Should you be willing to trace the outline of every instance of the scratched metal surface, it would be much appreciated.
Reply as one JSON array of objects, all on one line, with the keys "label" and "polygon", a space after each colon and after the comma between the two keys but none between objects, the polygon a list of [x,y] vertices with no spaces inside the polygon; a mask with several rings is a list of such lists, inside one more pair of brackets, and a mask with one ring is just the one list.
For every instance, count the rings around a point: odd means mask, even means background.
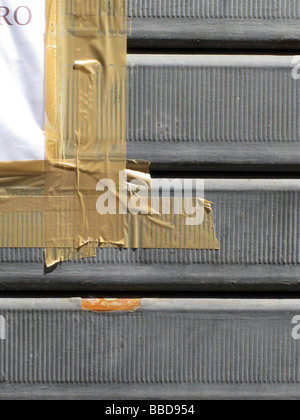
[{"label": "scratched metal surface", "polygon": [[300,313],[300,300],[196,300],[183,300],[147,299],[141,301],[141,308],[133,313],[93,313],[80,310],[80,299],[26,299],[0,299],[0,315],[6,321],[1,323],[0,358],[0,399],[103,399],[107,400],[128,399],[150,399],[300,399],[300,343],[292,338],[293,318]]},{"label": "scratched metal surface", "polygon": [[299,48],[300,42],[299,26],[300,16],[300,5],[298,0],[210,0],[128,0],[127,4],[128,26],[128,44],[130,48],[166,48],[209,49],[213,48],[224,49],[269,49],[286,50]]},{"label": "scratched metal surface", "polygon": [[220,242],[220,251],[204,250],[135,250],[99,249],[96,258],[62,263],[52,273],[44,274],[42,249],[0,249],[0,290],[19,290],[122,291],[134,292],[153,291],[273,291],[300,291],[299,200],[300,180],[205,180],[205,197],[214,203],[214,210],[216,234]]}]

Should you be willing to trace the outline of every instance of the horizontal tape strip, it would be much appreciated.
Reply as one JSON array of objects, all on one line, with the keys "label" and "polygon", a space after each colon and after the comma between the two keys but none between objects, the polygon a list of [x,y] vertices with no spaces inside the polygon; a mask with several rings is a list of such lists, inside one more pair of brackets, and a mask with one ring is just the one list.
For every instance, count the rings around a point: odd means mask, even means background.
[{"label": "horizontal tape strip", "polygon": [[300,290],[299,273],[300,256],[299,237],[299,207],[300,201],[298,180],[205,180],[205,197],[214,203],[215,225],[216,234],[220,241],[220,250],[140,250],[98,249],[96,259],[88,259],[74,263],[62,264],[53,273],[43,276],[43,251],[36,249],[0,249],[0,277],[2,290],[28,289],[33,290],[137,290],[176,290],[235,291],[239,290],[258,291]]},{"label": "horizontal tape strip", "polygon": [[[37,247],[56,248],[80,248],[84,245],[96,246],[118,246],[117,239],[121,221],[118,214],[106,214],[105,223],[109,223],[109,236],[98,236],[95,243],[96,227],[102,220],[99,214],[95,218],[97,197],[85,197],[85,215],[89,217],[89,224],[83,231],[90,230],[90,235],[74,238],[73,234],[75,227],[80,233],[80,225],[81,215],[76,206],[77,202],[72,196],[68,196],[50,198],[44,197],[42,204],[46,207],[36,211],[37,197],[14,197],[11,206],[9,196],[7,202],[2,198],[0,218],[1,233],[0,240],[0,248],[11,248],[18,247],[33,248]],[[164,214],[162,210],[162,202],[160,203],[159,214],[151,214],[151,207],[145,209],[149,214],[131,214],[128,209],[128,214],[124,216],[125,226],[125,241],[118,243],[120,247],[129,248],[168,249],[219,249],[219,245],[214,232],[214,220],[211,204],[204,204],[204,200],[198,199],[191,199],[189,204],[195,208],[195,213],[186,213],[183,199],[179,199],[182,209],[181,214],[176,213],[174,199],[170,199],[169,212]],[[45,225],[50,227],[46,242],[44,236]],[[56,205],[51,205],[51,211],[47,211],[46,202],[52,203],[53,199]],[[9,211],[17,205],[18,211]],[[191,223],[187,223],[190,218],[193,219]],[[26,202],[25,209],[22,205]],[[74,240],[76,246],[72,246]]]},{"label": "horizontal tape strip", "polygon": [[133,391],[135,398],[218,398],[222,397],[231,398],[299,398],[300,368],[299,364],[300,350],[299,342],[291,337],[295,326],[292,322],[295,316],[299,315],[300,300],[279,301],[275,300],[199,300],[141,299],[141,306],[133,313],[116,312],[108,314],[83,311],[80,307],[80,300],[58,299],[51,305],[51,299],[17,300],[0,299],[1,333],[7,340],[0,340],[1,398],[75,398],[103,398],[107,399],[132,398]]},{"label": "horizontal tape strip", "polygon": [[[85,246],[120,246],[136,248],[157,248],[220,249],[214,233],[214,223],[211,208],[205,213],[204,222],[197,228],[186,229],[186,216],[164,217],[123,217],[118,211],[111,214],[96,212],[98,180],[111,179],[117,184],[114,199],[119,193],[117,173],[126,169],[125,113],[126,59],[126,44],[124,0],[118,0],[113,8],[111,2],[90,1],[84,4],[80,1],[68,0],[63,4],[53,0],[47,0],[46,61],[46,158],[42,172],[34,176],[38,163],[34,163],[32,170],[30,162],[12,164],[10,168],[5,162],[1,179],[0,218],[1,229],[0,247],[44,247],[53,251],[46,251],[45,265],[50,266],[76,254],[70,251],[64,252],[59,248],[79,249]],[[92,249],[77,255],[94,256],[96,252]],[[26,169],[32,177],[26,179]],[[12,171],[17,168],[14,178]]]}]

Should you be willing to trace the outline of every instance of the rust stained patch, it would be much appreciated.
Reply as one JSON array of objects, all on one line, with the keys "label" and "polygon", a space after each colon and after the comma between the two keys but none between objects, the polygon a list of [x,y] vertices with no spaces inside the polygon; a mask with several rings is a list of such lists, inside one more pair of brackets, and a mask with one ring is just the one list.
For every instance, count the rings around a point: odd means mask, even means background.
[{"label": "rust stained patch", "polygon": [[140,299],[106,299],[103,298],[99,299],[81,299],[81,305],[82,309],[97,312],[108,312],[121,311],[125,312],[130,311],[132,312],[136,310],[140,307]]}]

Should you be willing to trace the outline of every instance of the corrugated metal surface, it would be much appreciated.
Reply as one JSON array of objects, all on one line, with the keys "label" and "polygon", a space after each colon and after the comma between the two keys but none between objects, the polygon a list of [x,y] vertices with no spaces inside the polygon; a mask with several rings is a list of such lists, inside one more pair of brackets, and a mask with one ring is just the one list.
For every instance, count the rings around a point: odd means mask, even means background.
[{"label": "corrugated metal surface", "polygon": [[155,48],[243,48],[294,49],[299,48],[300,42],[299,28],[300,12],[299,0],[181,0],[128,0],[127,4],[129,21],[128,27],[129,47],[142,48],[150,47]]},{"label": "corrugated metal surface", "polygon": [[299,180],[205,180],[205,197],[214,203],[216,233],[220,243],[220,251],[202,250],[138,250],[98,249],[96,259],[65,263],[59,266],[51,274],[43,275],[43,250],[29,249],[0,249],[0,290],[103,290],[152,291],[156,290],[181,291],[201,290],[209,291],[238,290],[267,291],[300,290],[299,203],[299,195],[300,187]]},{"label": "corrugated metal surface", "polygon": [[194,170],[238,165],[245,170],[254,165],[274,168],[274,164],[282,170],[300,170],[300,83],[292,78],[293,69],[292,56],[217,56],[199,55],[195,56],[165,55],[128,55],[127,145],[129,158],[149,159],[153,169]]},{"label": "corrugated metal surface", "polygon": [[[292,336],[294,316],[300,316],[300,300],[283,300],[283,291],[300,291],[299,179],[271,179],[263,179],[206,179],[205,198],[213,202],[217,235],[220,241],[220,251],[140,249],[136,250],[98,249],[96,258],[60,264],[54,271],[44,272],[43,249],[0,249],[0,291],[21,291],[63,291],[88,293],[123,292],[131,293],[188,292],[277,292],[278,299],[261,300],[213,299],[141,299],[141,307],[135,312],[98,313],[83,311],[77,299],[16,299],[0,298],[0,399],[38,398],[155,399],[300,399],[300,345]],[[231,170],[271,172],[270,178],[278,171],[300,172],[300,83],[292,78],[294,52],[300,47],[300,0],[127,0],[129,49],[142,52],[163,50],[165,55],[128,55],[127,140],[128,158],[151,160],[153,170],[163,171],[203,171]],[[231,51],[231,55],[185,55],[205,49]],[[252,49],[264,49],[263,55],[244,55]],[[72,12],[75,3],[71,1],[66,4]]]},{"label": "corrugated metal surface", "polygon": [[4,317],[7,325],[6,340],[0,340],[0,386],[1,398],[99,398],[103,399],[136,398],[197,398],[300,398],[300,343],[292,338],[293,318],[300,313],[300,300],[286,301],[282,300],[258,301],[242,300],[142,300],[141,307],[134,313],[96,313],[81,311],[80,300],[23,300],[10,300],[0,299],[0,315]]}]

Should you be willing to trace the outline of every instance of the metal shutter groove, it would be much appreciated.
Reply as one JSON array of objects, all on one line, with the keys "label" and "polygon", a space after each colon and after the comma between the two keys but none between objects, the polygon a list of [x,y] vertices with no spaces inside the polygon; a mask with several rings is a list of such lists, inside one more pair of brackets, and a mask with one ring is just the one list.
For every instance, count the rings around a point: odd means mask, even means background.
[{"label": "metal shutter groove", "polygon": [[36,290],[120,290],[124,291],[179,290],[183,291],[194,290],[214,291],[219,290],[265,291],[300,290],[299,271],[300,258],[299,235],[299,180],[205,180],[205,197],[214,203],[216,234],[220,241],[220,251],[202,250],[133,250],[97,249],[97,259],[89,259],[66,263],[58,266],[54,272],[45,276],[43,272],[43,251],[35,249],[0,249],[0,268],[1,290],[27,289]]},{"label": "metal shutter groove", "polygon": [[245,170],[252,165],[263,165],[267,167],[295,168],[300,166],[299,144],[300,140],[300,84],[292,78],[293,65],[291,56],[204,56],[128,55],[127,139],[128,148],[127,155],[131,158],[151,160],[153,169],[185,170],[212,167],[217,168],[223,165],[240,165]]},{"label": "metal shutter groove", "polygon": [[298,0],[271,0],[267,2],[263,0],[231,0],[227,1],[221,0],[172,0],[168,2],[164,0],[128,0],[127,14],[129,19],[128,26],[128,42],[130,48],[178,48],[195,49],[212,48],[227,49],[232,48],[255,49],[259,48],[278,49],[295,49],[299,47],[300,39],[299,31],[300,7]]},{"label": "metal shutter groove", "polygon": [[270,398],[288,396],[296,398],[299,394],[300,371],[299,367],[300,349],[298,342],[292,339],[292,318],[299,312],[300,304],[298,300],[283,301],[275,300],[266,301],[232,300],[172,300],[146,299],[141,301],[141,308],[134,313],[122,313],[100,314],[81,311],[80,300],[34,299],[20,299],[16,301],[0,299],[0,313],[7,321],[7,340],[0,342],[1,352],[0,362],[1,370],[0,388],[2,398],[78,398],[131,398],[133,390],[136,398],[223,398]]}]

